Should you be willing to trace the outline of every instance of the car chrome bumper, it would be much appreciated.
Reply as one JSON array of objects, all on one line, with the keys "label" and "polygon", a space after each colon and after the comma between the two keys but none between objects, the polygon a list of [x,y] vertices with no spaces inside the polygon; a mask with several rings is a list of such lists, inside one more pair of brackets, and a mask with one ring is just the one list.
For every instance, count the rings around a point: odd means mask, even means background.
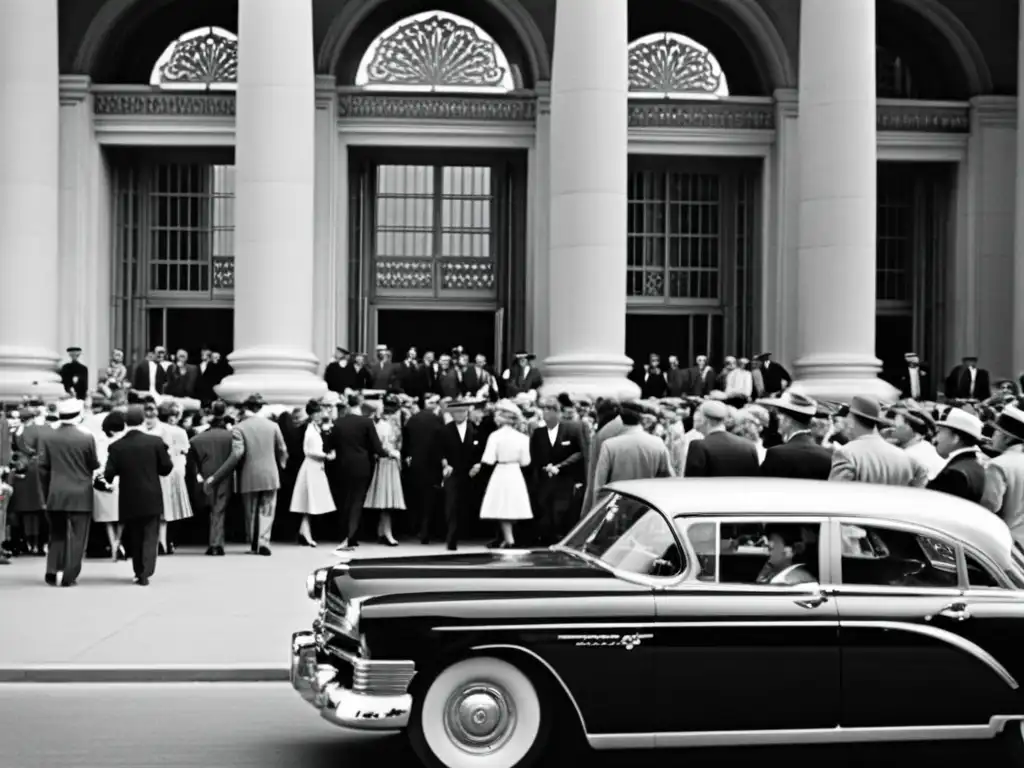
[{"label": "car chrome bumper", "polygon": [[345,687],[337,681],[339,670],[335,667],[317,662],[316,643],[314,633],[307,631],[293,633],[291,649],[290,680],[293,687],[305,700],[319,710],[324,719],[338,726],[362,730],[400,730],[407,726],[412,705],[412,697],[409,693],[387,695],[359,692]]}]

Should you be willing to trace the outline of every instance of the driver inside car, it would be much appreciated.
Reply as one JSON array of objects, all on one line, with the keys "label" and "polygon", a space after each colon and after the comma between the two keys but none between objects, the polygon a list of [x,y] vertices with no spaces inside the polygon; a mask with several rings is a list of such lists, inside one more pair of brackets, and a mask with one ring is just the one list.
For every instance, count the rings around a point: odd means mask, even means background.
[{"label": "driver inside car", "polygon": [[769,527],[766,531],[769,549],[768,558],[757,577],[756,584],[793,585],[817,582],[812,570],[816,566],[817,551],[816,542],[808,541],[800,525],[781,525]]}]

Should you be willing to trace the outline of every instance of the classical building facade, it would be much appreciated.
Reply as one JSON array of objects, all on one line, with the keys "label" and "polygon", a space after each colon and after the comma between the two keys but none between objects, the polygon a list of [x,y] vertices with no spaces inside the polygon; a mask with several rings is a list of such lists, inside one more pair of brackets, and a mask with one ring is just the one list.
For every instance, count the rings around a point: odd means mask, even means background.
[{"label": "classical building facade", "polygon": [[156,344],[196,351],[206,342],[231,355],[236,374],[224,384],[229,397],[256,390],[282,402],[300,401],[322,389],[318,367],[335,349],[466,347],[504,365],[515,349],[530,348],[544,363],[552,388],[626,395],[629,363],[650,353],[723,356],[771,351],[814,391],[838,397],[864,390],[887,392],[875,375],[913,348],[940,373],[963,354],[977,354],[993,374],[1014,376],[1024,362],[1024,243],[1015,244],[1015,230],[1024,229],[1024,176],[1017,168],[1018,1],[1009,0],[669,0],[74,0],[3,0],[0,11],[0,398],[52,390],[60,349],[79,344],[93,373],[120,347],[131,361]]}]

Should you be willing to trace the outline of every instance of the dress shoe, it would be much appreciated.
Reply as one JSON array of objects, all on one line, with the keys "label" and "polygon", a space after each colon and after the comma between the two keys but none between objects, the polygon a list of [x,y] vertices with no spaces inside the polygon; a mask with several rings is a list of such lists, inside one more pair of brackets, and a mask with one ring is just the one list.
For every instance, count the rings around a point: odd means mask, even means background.
[{"label": "dress shoe", "polygon": [[216,556],[217,554],[217,548],[212,546],[209,546],[205,552],[206,557],[207,556]]},{"label": "dress shoe", "polygon": [[298,537],[298,543],[300,546],[314,548],[317,546],[317,543],[308,538],[301,534]]},{"label": "dress shoe", "polygon": [[159,556],[163,556],[167,554],[167,551],[165,547],[162,543],[158,543],[158,554]]},{"label": "dress shoe", "polygon": [[264,546],[260,546],[258,550],[258,554],[262,556],[271,556],[272,553],[269,547]]},{"label": "dress shoe", "polygon": [[46,573],[44,579],[46,584],[52,586],[57,586],[57,578],[55,574]]},{"label": "dress shoe", "polygon": [[69,581],[65,580],[67,581],[62,581],[61,586],[62,587],[72,587],[77,585],[77,580],[71,580]]},{"label": "dress shoe", "polygon": [[218,556],[225,556],[225,550],[223,546],[218,546],[216,547],[215,548],[215,555]]},{"label": "dress shoe", "polygon": [[141,577],[137,579],[136,583],[140,586],[148,586],[150,582],[148,578],[144,577]]},{"label": "dress shoe", "polygon": [[452,552],[457,551],[457,545],[455,544],[449,544],[445,546],[447,550],[448,551]]}]

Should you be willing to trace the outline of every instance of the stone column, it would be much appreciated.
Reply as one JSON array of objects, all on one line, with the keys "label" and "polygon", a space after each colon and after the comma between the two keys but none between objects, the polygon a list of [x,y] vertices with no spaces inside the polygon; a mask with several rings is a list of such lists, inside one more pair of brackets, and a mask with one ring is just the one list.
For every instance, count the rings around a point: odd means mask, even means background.
[{"label": "stone column", "polygon": [[[0,4],[0,275],[5,286],[0,301],[0,401],[18,400],[29,394],[52,399],[64,393],[58,378],[58,298],[59,102],[58,13],[56,0],[6,0]],[[19,290],[19,282],[27,279],[35,289]]]},{"label": "stone column", "polygon": [[238,401],[253,393],[261,394],[270,404],[295,405],[323,394],[327,388],[318,374],[319,361],[311,350],[313,340],[315,93],[311,0],[246,0],[238,5],[239,53],[236,130],[236,227],[235,350],[228,359],[236,372],[216,389],[220,397]]},{"label": "stone column", "polygon": [[[1013,280],[1013,341],[1012,374],[1015,378],[1024,372],[1024,87],[1018,87],[1017,108],[1015,216],[1015,234]],[[1018,83],[1024,84],[1024,0],[1020,4],[1018,42]]]},{"label": "stone column", "polygon": [[628,125],[628,77],[627,0],[559,0],[557,6],[551,101],[550,250],[548,255],[549,299],[549,355],[544,362],[545,392],[595,396],[637,397],[640,389],[626,378],[633,364],[625,354]]},{"label": "stone column", "polygon": [[881,363],[874,355],[876,319],[876,178],[877,174],[875,4],[861,0],[801,0],[799,98],[798,102],[800,183],[797,302],[801,347],[794,374],[804,390],[820,398],[847,400],[855,394],[872,395],[884,400],[895,397],[895,388],[878,378]]}]

